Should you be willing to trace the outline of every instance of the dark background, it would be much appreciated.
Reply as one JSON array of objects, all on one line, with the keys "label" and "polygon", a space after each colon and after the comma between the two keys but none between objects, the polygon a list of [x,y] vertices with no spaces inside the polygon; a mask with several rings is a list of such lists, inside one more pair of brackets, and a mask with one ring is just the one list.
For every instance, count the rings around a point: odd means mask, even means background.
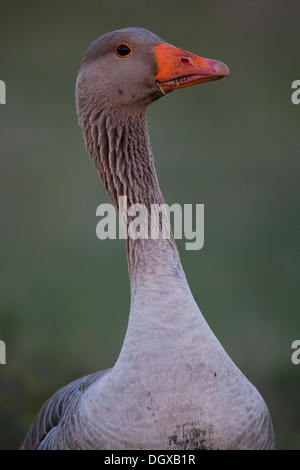
[{"label": "dark background", "polygon": [[183,241],[178,242],[183,265],[195,299],[212,329],[232,358],[263,395],[272,414],[278,449],[300,449],[300,367],[291,363],[292,341],[300,338],[299,299],[299,164],[300,107],[291,103],[291,83],[300,78],[300,2],[285,0],[239,0],[191,1],[166,0],[136,1],[17,1],[1,2],[0,37],[0,79],[6,82],[8,104],[0,106],[1,200],[0,337],[7,345],[7,365],[0,365],[0,449],[14,449],[19,446],[33,418],[45,400],[57,389],[75,378],[113,365],[122,345],[129,313],[129,284],[123,240],[100,241],[96,236],[96,207],[108,199],[85,150],[75,111],[74,90],[79,61],[91,41],[108,31],[129,26],[144,26],[174,45],[203,56],[223,60],[231,69],[231,78],[174,92],[150,107],[148,117],[151,140],[161,187],[167,203],[201,203],[205,205],[205,244],[201,251],[185,251]]}]

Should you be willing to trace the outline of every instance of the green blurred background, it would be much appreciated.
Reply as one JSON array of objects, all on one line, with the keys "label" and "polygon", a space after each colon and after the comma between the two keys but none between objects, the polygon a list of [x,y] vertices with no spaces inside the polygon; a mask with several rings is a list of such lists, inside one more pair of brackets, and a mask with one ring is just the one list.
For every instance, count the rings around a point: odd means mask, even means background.
[{"label": "green blurred background", "polygon": [[233,359],[264,396],[272,414],[278,449],[300,449],[300,367],[291,363],[292,341],[300,338],[299,301],[299,173],[300,108],[291,103],[292,82],[300,78],[300,2],[285,0],[157,1],[53,0],[49,2],[13,0],[1,3],[0,36],[0,79],[6,82],[8,104],[0,106],[1,200],[1,258],[0,339],[6,341],[7,365],[0,365],[0,449],[17,449],[41,404],[56,390],[75,378],[113,365],[122,345],[129,313],[129,284],[125,252],[122,240],[99,241],[96,236],[96,207],[108,199],[85,150],[75,111],[74,90],[78,65],[89,43],[105,32],[129,26],[143,26],[173,44],[203,56],[222,60],[230,67],[231,77],[224,80],[174,92],[150,107],[148,117],[151,140],[161,187],[167,203],[201,203],[205,205],[205,244],[201,251],[184,251],[184,241],[178,242],[183,265],[194,296],[210,326]]}]

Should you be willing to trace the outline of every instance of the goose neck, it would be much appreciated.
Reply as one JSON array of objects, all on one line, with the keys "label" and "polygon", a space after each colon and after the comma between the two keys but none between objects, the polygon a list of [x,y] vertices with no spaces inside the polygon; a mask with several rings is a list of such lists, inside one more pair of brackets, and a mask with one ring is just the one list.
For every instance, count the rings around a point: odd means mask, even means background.
[{"label": "goose neck", "polygon": [[145,109],[122,109],[106,109],[88,116],[83,124],[85,140],[91,156],[94,161],[100,177],[119,215],[123,231],[131,280],[137,275],[137,266],[146,262],[146,258],[152,257],[154,253],[162,253],[168,258],[179,257],[164,207],[164,200],[160,189],[154,164],[154,159],[150,144]]}]

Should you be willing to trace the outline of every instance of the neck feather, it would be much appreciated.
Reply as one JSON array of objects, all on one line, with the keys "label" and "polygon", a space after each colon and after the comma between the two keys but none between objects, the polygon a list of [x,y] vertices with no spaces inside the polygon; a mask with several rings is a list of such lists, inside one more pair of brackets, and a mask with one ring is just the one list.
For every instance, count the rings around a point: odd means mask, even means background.
[{"label": "neck feather", "polygon": [[[125,237],[125,242],[130,276],[134,275],[140,257],[161,247],[165,250],[173,252],[173,256],[178,254],[171,230],[167,239],[162,239],[162,231],[158,229],[158,240],[150,239],[151,217],[151,207],[157,207],[163,205],[164,201],[159,185],[154,165],[154,160],[150,144],[145,109],[135,110],[105,110],[89,115],[87,119],[81,122],[87,147],[98,171],[100,177],[117,211],[120,212],[119,201],[120,196],[126,196],[127,208],[135,204],[142,204],[147,211],[147,229],[149,233],[149,239]],[[128,217],[125,229],[127,230],[132,218]],[[160,224],[165,215],[159,211]]]}]

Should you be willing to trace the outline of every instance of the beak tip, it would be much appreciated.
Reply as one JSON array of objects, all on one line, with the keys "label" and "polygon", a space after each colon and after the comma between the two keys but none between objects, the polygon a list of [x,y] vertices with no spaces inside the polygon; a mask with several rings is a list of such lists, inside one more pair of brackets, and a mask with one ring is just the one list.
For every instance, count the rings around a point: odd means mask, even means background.
[{"label": "beak tip", "polygon": [[218,62],[216,68],[219,76],[222,77],[226,77],[230,75],[230,71],[228,67],[225,63],[221,62]]}]

